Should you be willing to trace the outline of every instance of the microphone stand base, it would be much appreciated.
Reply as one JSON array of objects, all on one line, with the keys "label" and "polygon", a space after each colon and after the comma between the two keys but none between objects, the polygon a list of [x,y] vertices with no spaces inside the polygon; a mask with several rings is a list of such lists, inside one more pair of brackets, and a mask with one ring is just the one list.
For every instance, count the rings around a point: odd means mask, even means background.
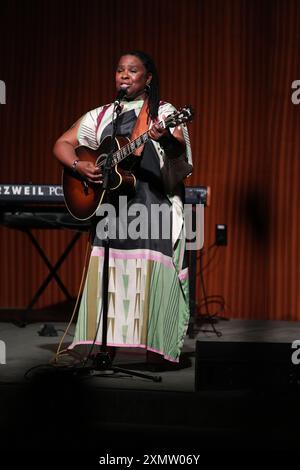
[{"label": "microphone stand base", "polygon": [[151,380],[155,382],[161,382],[162,380],[161,376],[154,376],[130,370],[120,367],[112,365],[112,361],[108,352],[99,352],[95,357],[91,366],[85,367],[77,371],[81,375],[93,373],[98,372],[110,371],[114,373],[121,373],[126,374],[129,376],[133,376],[147,379]]}]

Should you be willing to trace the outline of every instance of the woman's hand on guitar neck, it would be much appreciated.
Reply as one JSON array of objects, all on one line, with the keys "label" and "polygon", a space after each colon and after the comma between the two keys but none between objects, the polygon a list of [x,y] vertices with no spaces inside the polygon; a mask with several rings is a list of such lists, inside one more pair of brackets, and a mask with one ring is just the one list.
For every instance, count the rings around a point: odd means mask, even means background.
[{"label": "woman's hand on guitar neck", "polygon": [[85,179],[89,182],[99,184],[103,182],[102,173],[99,167],[90,162],[83,161],[79,159],[76,165],[76,172],[78,173]]},{"label": "woman's hand on guitar neck", "polygon": [[[156,124],[155,122],[148,132],[150,138],[156,141],[159,141],[160,138],[164,136],[167,136],[169,133],[168,129],[167,129],[163,127],[157,122]],[[165,119],[166,115],[163,115],[162,117],[164,121]]]}]

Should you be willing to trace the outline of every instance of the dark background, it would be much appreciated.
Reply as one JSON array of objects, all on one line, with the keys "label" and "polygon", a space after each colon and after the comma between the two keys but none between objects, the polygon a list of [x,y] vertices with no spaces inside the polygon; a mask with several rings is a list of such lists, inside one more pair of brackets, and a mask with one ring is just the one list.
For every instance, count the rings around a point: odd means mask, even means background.
[{"label": "dark background", "polygon": [[[19,1],[1,1],[0,28],[0,79],[6,82],[6,105],[0,105],[1,183],[60,183],[61,169],[51,153],[56,138],[86,111],[111,101],[114,96],[114,69],[120,54],[128,48],[140,48],[154,56],[160,74],[162,98],[178,106],[191,103],[197,112],[194,121],[189,127],[195,167],[194,174],[188,181],[189,185],[210,185],[212,194],[211,206],[205,210],[205,248],[214,243],[216,223],[228,224],[228,246],[219,248],[205,272],[207,293],[225,296],[227,317],[300,320],[299,198],[299,154],[300,144],[299,129],[300,107],[291,103],[291,83],[300,77],[300,2],[291,0],[160,0],[129,2],[114,0],[61,0]],[[19,308],[27,304],[47,270],[27,238],[21,233],[1,228],[0,258],[1,262],[0,307]],[[75,296],[79,286],[86,242],[82,239],[60,271],[61,277]],[[56,260],[73,234],[67,231],[37,231],[36,235],[52,261]],[[64,297],[53,281],[38,303],[39,308],[61,301]],[[214,251],[210,251],[205,258],[206,264]],[[200,300],[200,285],[198,280],[198,296]]]}]

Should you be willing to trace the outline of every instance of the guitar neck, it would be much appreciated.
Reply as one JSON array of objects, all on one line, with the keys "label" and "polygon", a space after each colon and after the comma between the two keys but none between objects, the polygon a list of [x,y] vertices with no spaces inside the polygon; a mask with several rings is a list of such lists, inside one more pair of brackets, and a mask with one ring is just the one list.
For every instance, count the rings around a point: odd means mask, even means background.
[{"label": "guitar neck", "polygon": [[[135,150],[146,143],[150,138],[149,135],[149,130],[139,136],[135,139],[119,149],[112,155],[112,164],[113,166],[119,163],[128,156]],[[160,121],[158,126],[164,127],[168,127],[166,121]]]},{"label": "guitar neck", "polygon": [[[113,153],[112,158],[112,166],[116,165],[149,140],[149,130],[135,139],[131,141],[120,149]],[[175,127],[183,123],[187,122],[191,120],[194,114],[193,110],[189,105],[176,112],[173,113],[164,120],[162,120],[157,124],[162,128]]]},{"label": "guitar neck", "polygon": [[150,139],[149,135],[147,131],[134,140],[125,145],[115,152],[112,156],[112,164],[113,166],[119,163],[128,156],[135,150],[139,148],[140,146],[144,144]]}]

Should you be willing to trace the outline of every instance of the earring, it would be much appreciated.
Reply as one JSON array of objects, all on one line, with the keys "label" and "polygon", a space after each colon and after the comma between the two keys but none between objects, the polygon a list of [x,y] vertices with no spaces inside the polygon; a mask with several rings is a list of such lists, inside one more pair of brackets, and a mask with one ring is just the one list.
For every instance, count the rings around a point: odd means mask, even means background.
[{"label": "earring", "polygon": [[145,89],[145,90],[149,95],[150,91],[150,85],[148,84],[146,84]]}]

